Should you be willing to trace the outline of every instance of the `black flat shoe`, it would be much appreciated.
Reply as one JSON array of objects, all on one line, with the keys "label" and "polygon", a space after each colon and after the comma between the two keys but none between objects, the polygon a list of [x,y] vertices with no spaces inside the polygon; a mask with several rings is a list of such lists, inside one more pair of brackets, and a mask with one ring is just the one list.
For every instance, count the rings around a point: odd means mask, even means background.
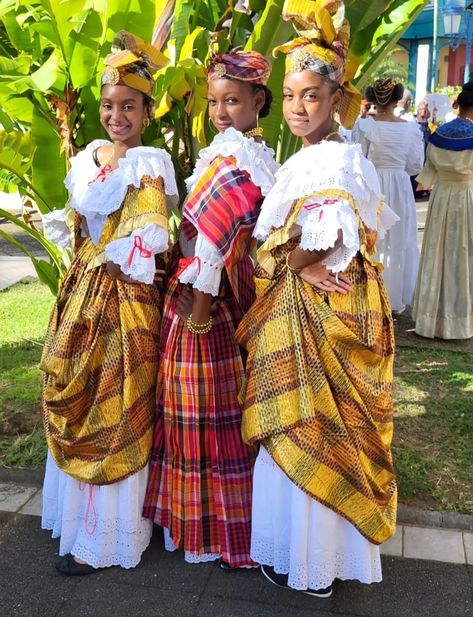
[{"label": "black flat shoe", "polygon": [[68,553],[59,559],[55,565],[56,570],[60,573],[67,576],[82,576],[92,574],[98,571],[97,569],[87,564],[78,563],[74,558],[72,554]]},{"label": "black flat shoe", "polygon": [[279,587],[291,590],[292,591],[298,591],[311,596],[322,598],[329,598],[332,594],[332,586],[322,589],[315,590],[309,588],[305,590],[296,590],[288,585],[288,574],[277,574],[271,566],[263,565],[261,567],[262,574],[273,584]]}]

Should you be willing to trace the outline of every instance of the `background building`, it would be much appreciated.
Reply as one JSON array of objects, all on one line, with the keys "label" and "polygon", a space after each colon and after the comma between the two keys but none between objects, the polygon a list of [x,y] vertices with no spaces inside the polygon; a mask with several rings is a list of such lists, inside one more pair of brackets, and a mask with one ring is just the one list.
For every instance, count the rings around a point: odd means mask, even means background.
[{"label": "background building", "polygon": [[[415,21],[406,31],[399,41],[399,49],[393,57],[401,64],[408,67],[408,82],[415,93],[415,97],[417,102],[423,98],[426,92],[432,92],[437,89],[449,86],[458,86],[464,83],[465,67],[465,60],[467,52],[467,40],[473,38],[473,15],[471,9],[473,3],[463,0],[437,0],[433,2],[429,2]],[[459,34],[455,37],[445,35],[444,17],[452,8],[458,12]],[[455,49],[451,49],[451,41],[454,47],[459,46]]]}]

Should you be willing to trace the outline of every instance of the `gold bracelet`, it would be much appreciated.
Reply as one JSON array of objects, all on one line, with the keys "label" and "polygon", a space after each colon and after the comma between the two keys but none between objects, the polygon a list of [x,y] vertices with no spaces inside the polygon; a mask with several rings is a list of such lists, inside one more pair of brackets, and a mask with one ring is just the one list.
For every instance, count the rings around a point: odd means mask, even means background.
[{"label": "gold bracelet", "polygon": [[300,272],[303,268],[302,267],[298,268],[293,268],[289,263],[289,258],[292,253],[292,251],[291,251],[287,253],[286,258],[286,266],[288,270],[294,274],[299,274]]},{"label": "gold bracelet", "polygon": [[209,333],[212,328],[213,322],[212,316],[210,316],[208,322],[204,324],[195,324],[192,319],[192,315],[189,315],[186,321],[186,325],[189,331],[196,335]]}]

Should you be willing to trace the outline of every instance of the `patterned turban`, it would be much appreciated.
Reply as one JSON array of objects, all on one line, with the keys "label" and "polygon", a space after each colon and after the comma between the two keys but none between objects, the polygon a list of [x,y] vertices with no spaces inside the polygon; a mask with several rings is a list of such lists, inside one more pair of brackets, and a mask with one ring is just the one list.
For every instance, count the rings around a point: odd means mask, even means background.
[{"label": "patterned turban", "polygon": [[112,52],[104,61],[105,67],[101,77],[101,85],[125,85],[143,93],[148,96],[152,95],[154,86],[153,73],[160,68],[166,65],[168,61],[166,57],[154,47],[146,43],[138,37],[125,31],[120,31],[115,35],[112,45]]},{"label": "patterned turban", "polygon": [[271,69],[269,61],[260,53],[253,51],[242,51],[236,50],[225,54],[212,56],[208,66],[208,79],[216,79],[226,77],[265,86],[268,81]]},{"label": "patterned turban", "polygon": [[339,0],[286,0],[283,7],[282,17],[287,21],[292,21],[295,29],[300,36],[286,44],[276,47],[274,52],[281,51],[286,54],[286,72],[309,70],[332,80],[340,85],[344,94],[339,111],[340,123],[347,128],[351,128],[359,113],[361,95],[357,89],[346,80],[346,65],[350,35],[349,23],[345,18],[345,10],[344,3]]}]

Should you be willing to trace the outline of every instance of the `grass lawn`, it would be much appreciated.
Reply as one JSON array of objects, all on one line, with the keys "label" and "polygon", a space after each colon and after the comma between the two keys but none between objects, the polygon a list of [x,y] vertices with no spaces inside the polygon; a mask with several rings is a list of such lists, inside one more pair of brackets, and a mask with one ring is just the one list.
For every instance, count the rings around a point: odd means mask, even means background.
[{"label": "grass lawn", "polygon": [[[401,502],[421,507],[473,513],[473,354],[452,352],[414,347],[399,347],[395,366],[395,382],[396,416],[394,446],[395,463],[398,475]],[[36,467],[44,460],[46,451],[42,431],[39,401],[40,397],[40,372],[38,367],[44,334],[53,299],[49,291],[39,283],[17,285],[0,293],[0,466]]]},{"label": "grass lawn", "polygon": [[402,502],[423,507],[473,513],[473,354],[418,348],[399,347],[395,369],[395,423],[394,454]]},{"label": "grass lawn", "polygon": [[38,365],[41,354],[43,341],[49,315],[54,299],[48,289],[37,281],[32,283],[20,283],[0,293],[0,466],[38,467],[42,462],[46,455],[39,402],[41,375]]}]

